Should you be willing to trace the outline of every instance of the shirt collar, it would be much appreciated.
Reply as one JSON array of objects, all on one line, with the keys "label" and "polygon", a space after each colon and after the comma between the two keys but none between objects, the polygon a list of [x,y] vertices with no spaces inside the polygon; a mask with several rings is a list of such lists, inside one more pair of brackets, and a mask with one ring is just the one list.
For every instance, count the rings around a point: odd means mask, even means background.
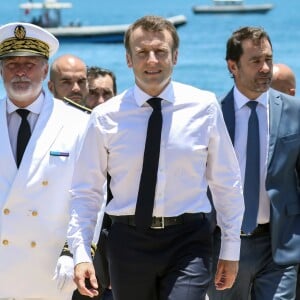
[{"label": "shirt collar", "polygon": [[[147,100],[154,97],[149,95],[143,91],[135,84],[133,94],[134,92],[134,97],[136,102],[138,106],[143,106]],[[174,103],[175,98],[174,95],[174,91],[172,82],[170,82],[166,87],[157,97],[167,101],[171,103]]]},{"label": "shirt collar", "polygon": [[[234,93],[235,105],[237,110],[241,109],[248,101],[252,101],[251,100],[241,93],[235,85],[234,87]],[[263,93],[257,98],[255,100],[266,108],[267,108],[267,106],[269,95],[269,91],[267,91]]]},{"label": "shirt collar", "polygon": [[[31,112],[36,114],[40,114],[43,104],[45,96],[43,91],[42,91],[36,100],[28,106],[26,107],[25,108]],[[16,111],[16,110],[20,108],[14,104],[8,97],[7,100],[7,113],[10,114]]]}]

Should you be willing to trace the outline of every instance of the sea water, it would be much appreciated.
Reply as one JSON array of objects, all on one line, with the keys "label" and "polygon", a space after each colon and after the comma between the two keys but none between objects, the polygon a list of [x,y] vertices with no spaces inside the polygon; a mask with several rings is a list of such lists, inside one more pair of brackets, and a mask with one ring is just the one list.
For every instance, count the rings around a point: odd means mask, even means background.
[{"label": "sea water", "polygon": [[[300,0],[245,0],[245,4],[255,4],[272,3],[275,7],[266,14],[226,14],[210,15],[194,14],[192,10],[193,5],[209,4],[213,1],[205,0],[112,0],[107,1],[95,0],[72,0],[73,8],[62,12],[62,18],[65,25],[71,22],[79,22],[84,25],[130,24],[140,17],[147,14],[154,14],[166,17],[182,14],[187,17],[187,24],[178,29],[180,40],[179,57],[178,62],[174,69],[173,79],[204,89],[212,91],[219,97],[223,96],[231,89],[233,82],[227,69],[225,58],[226,41],[233,31],[242,26],[262,26],[269,34],[273,43],[274,61],[288,64],[296,72],[296,76],[300,81]],[[125,57],[124,44],[96,44],[84,43],[62,43],[59,50],[54,57],[50,59],[50,63],[58,56],[67,53],[75,54],[84,60],[88,66],[99,66],[110,69],[115,73],[117,78],[118,93],[132,85],[134,81],[132,70],[127,67]],[[27,19],[24,13],[18,8],[19,4],[27,1],[14,0],[6,1],[1,0],[0,24]],[[4,96],[5,92],[1,80],[0,87],[0,97]],[[40,2],[35,0],[31,2]]]}]

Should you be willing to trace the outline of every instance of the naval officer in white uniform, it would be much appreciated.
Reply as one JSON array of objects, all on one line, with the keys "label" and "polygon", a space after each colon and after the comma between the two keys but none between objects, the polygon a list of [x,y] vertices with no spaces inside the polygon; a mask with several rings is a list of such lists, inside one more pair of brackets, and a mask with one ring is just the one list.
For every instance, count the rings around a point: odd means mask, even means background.
[{"label": "naval officer in white uniform", "polygon": [[48,69],[48,59],[57,51],[59,44],[57,39],[47,31],[34,25],[25,23],[11,23],[0,27],[0,70],[6,92],[5,98],[0,101],[0,133],[1,137],[0,158],[0,284],[0,299],[25,299],[29,298],[42,299],[70,299],[73,289],[69,289],[69,293],[62,293],[57,287],[57,281],[53,279],[55,268],[57,277],[71,270],[73,266],[67,266],[61,261],[57,270],[56,265],[65,241],[69,214],[70,195],[69,191],[74,167],[87,121],[88,115],[54,98],[43,89],[42,85],[47,75]]}]

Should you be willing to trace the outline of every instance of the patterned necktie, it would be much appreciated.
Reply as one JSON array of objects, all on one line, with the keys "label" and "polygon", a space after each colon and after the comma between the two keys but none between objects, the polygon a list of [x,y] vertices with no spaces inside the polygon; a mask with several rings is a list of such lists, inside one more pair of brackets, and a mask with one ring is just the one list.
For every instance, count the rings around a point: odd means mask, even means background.
[{"label": "patterned necktie", "polygon": [[143,164],[141,176],[136,207],[135,216],[135,221],[137,228],[144,229],[151,227],[154,202],[156,184],[158,167],[159,161],[161,137],[162,124],[161,101],[163,99],[157,98],[152,98],[147,101],[153,109],[152,113],[150,116],[148,123],[147,135],[146,139]]},{"label": "patterned necktie", "polygon": [[251,109],[251,113],[249,117],[248,126],[247,148],[246,159],[246,163],[244,185],[244,189],[245,211],[242,226],[242,230],[246,233],[250,233],[254,230],[257,225],[257,217],[259,200],[260,180],[260,153],[259,130],[259,124],[256,109],[258,102],[252,100],[247,103],[247,106]]},{"label": "patterned necktie", "polygon": [[30,126],[26,116],[31,112],[25,109],[17,109],[16,111],[20,116],[22,118],[20,126],[18,131],[17,142],[17,154],[16,159],[17,167],[19,167],[28,142],[30,138],[31,134]]}]

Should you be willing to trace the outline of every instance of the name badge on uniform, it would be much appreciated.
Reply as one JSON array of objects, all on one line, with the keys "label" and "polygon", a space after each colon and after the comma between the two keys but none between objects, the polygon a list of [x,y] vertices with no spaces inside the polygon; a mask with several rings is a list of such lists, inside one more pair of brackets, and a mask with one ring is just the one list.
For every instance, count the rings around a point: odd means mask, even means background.
[{"label": "name badge on uniform", "polygon": [[60,156],[69,157],[69,153],[67,152],[54,151],[50,151],[50,156]]}]

